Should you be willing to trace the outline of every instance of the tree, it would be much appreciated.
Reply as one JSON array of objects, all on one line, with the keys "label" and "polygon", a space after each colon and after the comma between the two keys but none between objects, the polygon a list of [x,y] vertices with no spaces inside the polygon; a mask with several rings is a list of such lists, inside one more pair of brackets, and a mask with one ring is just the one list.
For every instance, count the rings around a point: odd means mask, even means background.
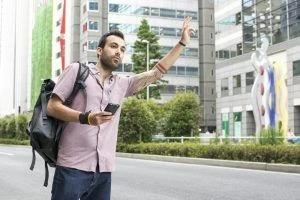
[{"label": "tree", "polygon": [[[162,56],[160,52],[160,47],[158,44],[159,37],[155,35],[155,33],[151,31],[150,32],[150,27],[147,21],[148,20],[143,19],[140,26],[139,27],[137,35],[137,39],[134,44],[133,49],[132,60],[134,68],[133,72],[138,73],[145,72],[147,69],[147,45],[146,41],[150,42],[149,43],[149,69],[150,69],[155,65],[158,60],[162,58]],[[150,92],[149,96],[158,99],[160,98],[160,90],[166,82],[167,81],[159,80],[154,83],[154,84],[158,86],[154,87],[150,87],[149,90]],[[144,89],[137,94],[137,98],[147,99],[146,98],[147,94],[146,93],[146,89]],[[156,62],[152,62],[154,59]]]},{"label": "tree", "polygon": [[142,99],[138,99],[133,97],[125,100],[122,108],[122,112],[120,120],[119,131],[119,136],[118,141],[126,143],[149,142],[152,140],[152,135],[156,130],[156,123],[154,115],[147,105],[147,101]]},{"label": "tree", "polygon": [[164,127],[165,136],[172,136],[176,137],[181,136],[191,136],[196,133],[198,133],[199,122],[200,118],[200,104],[198,96],[195,93],[189,92],[187,93],[179,93],[172,99],[166,104],[167,113],[166,120]]}]

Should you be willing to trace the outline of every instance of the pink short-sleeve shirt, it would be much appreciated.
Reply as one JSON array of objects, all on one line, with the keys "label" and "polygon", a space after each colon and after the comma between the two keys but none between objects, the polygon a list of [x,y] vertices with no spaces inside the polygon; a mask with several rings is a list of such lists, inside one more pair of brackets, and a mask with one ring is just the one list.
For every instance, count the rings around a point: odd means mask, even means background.
[{"label": "pink short-sleeve shirt", "polygon": [[[85,171],[96,172],[97,163],[99,163],[100,172],[110,172],[115,170],[115,157],[118,129],[121,110],[121,107],[124,97],[133,95],[141,89],[162,77],[162,74],[155,68],[149,71],[129,77],[113,74],[109,77],[105,79],[103,86],[97,80],[99,77],[100,73],[95,65],[89,64],[90,74],[86,80],[87,105],[84,111],[84,96],[82,91],[79,91],[74,100],[71,108],[82,112],[86,112],[90,111],[94,112],[103,111],[108,103],[120,104],[120,107],[113,117],[112,121],[98,126],[84,125],[79,123],[69,122],[66,123],[60,140],[57,165],[79,169]],[[54,89],[53,93],[57,95],[64,102],[70,94],[73,88],[79,66],[77,62],[67,67],[60,77]]]}]

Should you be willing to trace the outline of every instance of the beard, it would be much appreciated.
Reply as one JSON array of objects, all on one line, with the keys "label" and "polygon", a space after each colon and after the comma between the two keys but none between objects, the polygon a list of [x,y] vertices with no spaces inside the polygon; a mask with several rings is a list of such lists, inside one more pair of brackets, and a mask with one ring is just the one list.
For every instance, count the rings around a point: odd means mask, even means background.
[{"label": "beard", "polygon": [[105,50],[102,55],[99,59],[99,60],[101,64],[104,69],[113,71],[114,70],[119,67],[119,66],[121,63],[120,61],[116,63],[117,62],[112,61],[114,60],[108,56],[105,52]]}]

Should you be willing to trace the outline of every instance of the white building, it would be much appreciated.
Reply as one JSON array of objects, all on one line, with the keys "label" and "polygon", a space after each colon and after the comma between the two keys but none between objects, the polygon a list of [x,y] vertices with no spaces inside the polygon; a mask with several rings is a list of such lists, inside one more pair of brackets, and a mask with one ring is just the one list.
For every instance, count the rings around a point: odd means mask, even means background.
[{"label": "white building", "polygon": [[28,110],[28,91],[28,73],[31,55],[29,48],[31,43],[30,34],[30,19],[29,15],[30,11],[30,5],[28,0],[16,1],[18,0],[1,0],[0,3],[0,91],[1,95],[0,102],[0,117],[10,114],[16,114]]}]

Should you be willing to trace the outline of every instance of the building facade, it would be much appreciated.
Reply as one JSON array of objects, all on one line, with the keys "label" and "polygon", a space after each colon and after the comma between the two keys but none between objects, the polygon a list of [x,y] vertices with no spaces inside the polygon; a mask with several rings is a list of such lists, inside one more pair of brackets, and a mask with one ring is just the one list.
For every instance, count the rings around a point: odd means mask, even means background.
[{"label": "building facade", "polygon": [[30,23],[30,19],[29,15],[30,11],[30,4],[28,0],[18,2],[15,0],[1,0],[0,3],[0,90],[1,94],[0,107],[0,117],[10,114],[17,114],[22,112],[28,110],[28,97],[27,92],[29,67],[31,55],[30,54],[29,47],[31,43],[29,31]]},{"label": "building facade", "polygon": [[251,89],[256,76],[256,72],[251,62],[251,56],[254,51],[261,46],[261,37],[267,37],[270,43],[267,53],[269,61],[272,65],[278,64],[282,65],[287,72],[286,76],[286,80],[288,91],[288,127],[292,129],[296,134],[300,134],[300,54],[300,0],[245,0],[241,1],[227,0],[215,0],[215,22],[216,44],[216,88],[217,92],[216,105],[217,130],[220,135],[235,136],[255,136],[255,123],[253,115],[253,110],[251,102]]},{"label": "building facade", "polygon": [[[164,0],[162,5],[161,0],[148,1],[142,0],[137,1],[131,0],[127,1],[117,0],[78,0],[70,2],[62,0],[55,0],[53,8],[54,17],[53,22],[53,51],[52,56],[53,68],[52,73],[53,77],[58,77],[62,69],[62,56],[65,56],[65,65],[78,60],[85,63],[97,63],[96,51],[99,39],[102,34],[111,30],[120,30],[125,34],[126,46],[126,52],[122,66],[117,69],[116,73],[120,73],[132,76],[134,67],[131,58],[133,51],[132,47],[137,39],[137,32],[142,19],[146,19],[148,22],[152,31],[160,38],[159,43],[162,55],[165,55],[180,40],[182,21],[188,16],[192,16],[191,26],[197,28],[202,31],[204,26],[210,28],[210,32],[197,32],[192,37],[190,44],[184,50],[181,56],[164,77],[164,80],[168,81],[167,85],[161,92],[161,98],[158,102],[163,103],[170,99],[178,92],[192,91],[199,95],[202,107],[202,114],[203,114],[201,126],[215,128],[215,102],[214,79],[214,57],[207,59],[207,47],[212,50],[208,55],[214,55],[212,48],[214,48],[212,34],[213,36],[213,2],[198,4],[198,0],[193,0],[188,4],[183,0]],[[65,40],[65,55],[62,55],[60,41],[62,36],[61,32],[64,4],[67,9],[65,13],[66,20],[65,31],[63,35]],[[209,37],[209,43],[202,43],[199,47],[199,35]],[[207,60],[199,63],[199,55]],[[199,11],[207,9],[199,15]],[[199,28],[200,18],[203,19]],[[210,89],[205,89],[208,83]],[[208,41],[204,39],[200,41]]]}]

